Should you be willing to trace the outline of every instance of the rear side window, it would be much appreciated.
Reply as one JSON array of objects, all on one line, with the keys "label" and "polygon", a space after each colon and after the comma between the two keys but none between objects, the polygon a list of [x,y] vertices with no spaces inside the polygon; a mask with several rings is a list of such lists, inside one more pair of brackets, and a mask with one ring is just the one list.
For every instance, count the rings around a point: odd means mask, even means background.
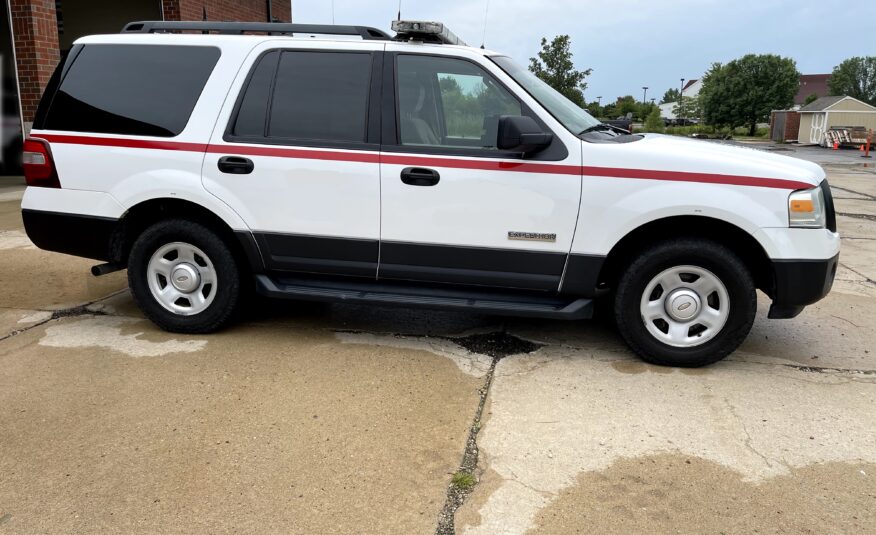
[{"label": "rear side window", "polygon": [[269,53],[263,56],[252,72],[250,80],[240,101],[237,117],[230,131],[233,136],[241,138],[261,137],[277,142],[300,140],[320,142],[361,143],[366,139],[368,100],[370,90],[372,57],[370,53],[338,52],[283,51]]},{"label": "rear side window", "polygon": [[220,56],[220,50],[214,47],[202,47],[163,45],[86,45],[75,58],[52,101],[46,117],[44,128],[54,130],[149,136],[174,137],[183,131],[206,83]]}]

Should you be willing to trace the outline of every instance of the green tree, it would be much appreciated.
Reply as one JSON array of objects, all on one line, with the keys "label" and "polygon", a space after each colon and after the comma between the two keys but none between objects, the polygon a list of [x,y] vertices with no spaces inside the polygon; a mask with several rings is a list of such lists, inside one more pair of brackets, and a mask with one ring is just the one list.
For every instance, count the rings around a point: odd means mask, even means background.
[{"label": "green tree", "polygon": [[601,117],[603,113],[603,108],[599,104],[599,103],[594,101],[586,104],[585,109],[594,117]]},{"label": "green tree", "polygon": [[587,86],[585,79],[593,71],[589,68],[583,71],[579,71],[574,68],[573,55],[570,49],[571,45],[570,37],[566,35],[558,35],[550,42],[545,38],[541,38],[541,48],[536,57],[531,58],[529,70],[556,90],[581,107],[585,104],[583,93]]},{"label": "green tree", "polygon": [[876,55],[866,57],[853,57],[845,60],[833,69],[829,83],[831,95],[842,95],[849,96],[876,106]]},{"label": "green tree", "polygon": [[652,111],[647,115],[644,126],[646,132],[651,132],[662,133],[664,130],[664,125],[662,117],[661,119],[660,111],[658,107],[654,107]]},{"label": "green tree", "polygon": [[711,125],[732,127],[747,126],[752,137],[756,132],[756,124],[767,120],[771,110],[788,108],[792,103],[799,86],[799,75],[794,60],[770,54],[759,55],[749,54],[723,65],[715,62],[703,79],[703,85],[699,95],[704,120]]},{"label": "green tree", "polygon": [[634,116],[639,112],[639,104],[631,94],[618,98],[616,103],[617,113],[619,117],[623,117],[630,113]]},{"label": "green tree", "polygon": [[685,119],[702,119],[703,115],[701,101],[699,97],[692,97],[684,96],[681,101],[673,107],[673,113],[676,118]]},{"label": "green tree", "polygon": [[680,93],[679,89],[675,88],[669,88],[664,94],[660,102],[662,104],[673,102],[677,102],[679,99]]},{"label": "green tree", "polygon": [[804,100],[804,105],[807,105],[813,102],[819,98],[817,94],[816,93],[812,93],[806,97],[805,102]]}]

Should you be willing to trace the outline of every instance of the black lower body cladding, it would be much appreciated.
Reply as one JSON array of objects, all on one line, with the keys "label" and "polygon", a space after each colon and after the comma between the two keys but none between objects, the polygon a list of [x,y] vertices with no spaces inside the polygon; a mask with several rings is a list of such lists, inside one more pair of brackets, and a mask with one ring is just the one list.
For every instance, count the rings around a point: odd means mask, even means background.
[{"label": "black lower body cladding", "polygon": [[788,319],[797,316],[806,306],[816,302],[828,294],[831,288],[837,270],[839,254],[832,258],[824,260],[776,260],[772,263],[774,279],[773,303],[770,309],[768,317],[774,319]]},{"label": "black lower body cladding", "polygon": [[111,260],[111,240],[118,223],[118,219],[64,213],[23,209],[22,216],[26,232],[30,240],[41,249],[104,261]]}]

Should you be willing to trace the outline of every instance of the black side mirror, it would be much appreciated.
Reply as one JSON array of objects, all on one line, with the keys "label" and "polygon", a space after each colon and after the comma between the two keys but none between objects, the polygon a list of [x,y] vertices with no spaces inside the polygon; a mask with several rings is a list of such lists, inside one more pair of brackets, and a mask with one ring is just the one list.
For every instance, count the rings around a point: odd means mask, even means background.
[{"label": "black side mirror", "polygon": [[544,131],[533,118],[526,116],[501,116],[498,123],[497,148],[501,150],[520,152],[526,154],[533,153],[543,149],[550,145],[553,139],[553,134]]}]

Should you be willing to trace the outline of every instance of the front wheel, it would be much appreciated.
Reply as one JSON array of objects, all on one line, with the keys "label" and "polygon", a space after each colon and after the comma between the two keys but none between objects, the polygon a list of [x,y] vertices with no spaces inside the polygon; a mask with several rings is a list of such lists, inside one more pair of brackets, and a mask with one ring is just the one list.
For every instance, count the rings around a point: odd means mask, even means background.
[{"label": "front wheel", "polygon": [[182,333],[206,333],[216,331],[229,323],[237,310],[241,297],[240,269],[229,247],[217,234],[203,225],[188,220],[168,220],[156,224],[145,230],[132,246],[128,264],[128,278],[133,297],[144,314],[163,330]]},{"label": "front wheel", "polygon": [[621,334],[630,347],[644,360],[655,364],[685,367],[698,367],[713,363],[727,356],[739,347],[751,329],[756,312],[756,296],[754,283],[747,267],[732,251],[714,242],[696,239],[680,239],[660,243],[645,251],[630,264],[618,283],[614,305],[615,318]]}]

